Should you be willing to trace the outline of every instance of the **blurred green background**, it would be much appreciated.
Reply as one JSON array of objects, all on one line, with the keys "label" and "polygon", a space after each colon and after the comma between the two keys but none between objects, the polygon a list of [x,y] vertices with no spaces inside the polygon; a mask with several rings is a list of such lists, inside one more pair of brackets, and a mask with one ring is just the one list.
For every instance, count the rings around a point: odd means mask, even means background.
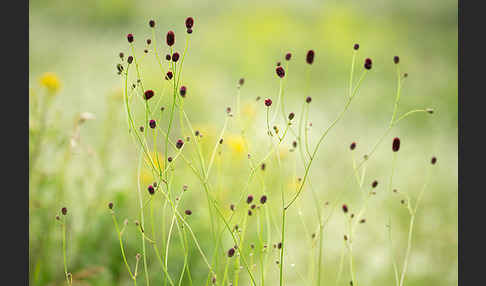
[{"label": "blurred green background", "polygon": [[[381,183],[366,215],[367,223],[359,227],[354,245],[355,269],[361,285],[392,285],[393,275],[385,225],[392,217],[393,241],[398,261],[402,261],[406,246],[409,218],[399,198],[386,193],[392,161],[391,141],[396,135],[402,139],[402,146],[398,155],[394,186],[415,198],[424,182],[430,158],[435,155],[438,159],[417,216],[413,247],[405,285],[458,285],[457,191],[458,81],[458,19],[457,2],[452,0],[366,1],[169,1],[89,0],[81,1],[51,0],[31,0],[29,12],[29,78],[31,104],[48,95],[38,81],[44,72],[54,72],[62,84],[46,116],[47,131],[42,142],[33,141],[43,148],[30,176],[30,285],[62,285],[64,281],[59,225],[54,218],[62,206],[68,206],[68,265],[79,285],[131,285],[121,258],[116,235],[106,204],[115,201],[119,223],[126,217],[136,219],[136,149],[128,133],[124,106],[121,100],[123,80],[116,72],[119,52],[129,53],[125,35],[132,32],[135,36],[135,45],[140,53],[145,39],[152,36],[147,24],[149,18],[157,21],[157,43],[161,48],[168,29],[176,31],[176,48],[182,52],[185,34],[184,20],[188,16],[195,17],[195,24],[184,66],[184,84],[189,87],[186,109],[196,127],[206,136],[208,153],[223,123],[227,106],[233,106],[238,78],[245,77],[241,98],[251,131],[249,136],[254,148],[265,139],[265,112],[262,101],[255,102],[256,96],[276,98],[279,86],[274,70],[276,62],[282,61],[286,52],[292,52],[285,85],[286,109],[299,115],[302,102],[306,96],[305,55],[308,48],[316,51],[315,61],[311,68],[309,92],[313,99],[309,117],[313,124],[310,135],[313,143],[342,107],[347,90],[353,43],[360,43],[356,66],[359,71],[366,56],[373,59],[373,68],[365,80],[359,95],[343,118],[322,145],[310,174],[310,182],[322,202],[333,200],[338,192],[346,192],[341,199],[355,211],[361,206],[360,195],[348,182],[352,173],[352,159],[348,147],[351,142],[357,141],[356,158],[360,158],[384,132],[391,117],[397,84],[393,56],[400,55],[400,71],[409,73],[402,90],[400,114],[414,108],[435,108],[434,115],[418,113],[401,122],[386,138],[367,167],[366,186],[376,179]],[[286,285],[306,285],[310,252],[316,251],[304,228],[315,229],[317,223],[311,193],[304,191],[302,199],[287,216]],[[229,197],[244,183],[248,172],[245,153],[238,151],[238,128],[230,125],[226,160],[220,166],[227,174],[220,178]],[[333,218],[325,232],[324,248],[323,285],[334,283],[343,245],[344,221],[339,211]],[[193,216],[191,222],[207,253],[212,251],[207,224],[207,206],[195,178],[176,178],[176,184],[196,187],[184,203],[202,216]],[[157,92],[162,89],[154,56],[143,60],[146,82]],[[132,258],[140,249],[139,239],[133,226],[127,237],[127,253]],[[197,252],[193,251],[192,257],[195,276],[204,279],[207,273]],[[269,285],[277,285],[278,268],[273,264],[268,269]],[[275,210],[275,220],[280,221],[278,190],[269,200]],[[180,267],[183,257],[174,249],[171,254],[175,272]],[[79,125],[78,118],[84,112],[92,113],[96,118]],[[345,269],[339,285],[349,285],[349,270]],[[294,170],[294,153],[286,152],[290,170]],[[38,125],[31,106],[31,133]],[[73,135],[80,135],[75,148],[68,148]],[[295,177],[303,176],[301,165],[296,164]],[[152,273],[155,277],[160,270],[154,259]],[[261,192],[256,184],[251,191]]]}]

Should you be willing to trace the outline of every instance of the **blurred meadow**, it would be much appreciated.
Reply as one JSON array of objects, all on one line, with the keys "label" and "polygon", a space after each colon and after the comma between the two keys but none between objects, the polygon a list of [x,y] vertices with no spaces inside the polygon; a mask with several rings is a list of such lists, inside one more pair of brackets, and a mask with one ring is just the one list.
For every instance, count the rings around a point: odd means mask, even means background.
[{"label": "blurred meadow", "polygon": [[[346,220],[340,207],[344,202],[356,214],[363,204],[353,175],[353,158],[359,161],[387,129],[392,115],[397,85],[397,77],[393,57],[400,56],[400,70],[409,74],[402,86],[399,114],[418,108],[434,108],[434,114],[416,113],[405,119],[392,129],[366,165],[365,188],[376,179],[379,183],[365,213],[366,223],[358,225],[353,242],[354,269],[359,285],[391,285],[395,283],[387,226],[391,222],[393,249],[400,270],[405,255],[410,218],[401,196],[390,192],[389,185],[393,161],[392,139],[399,136],[401,143],[394,168],[393,187],[416,199],[430,169],[430,178],[416,216],[413,242],[405,285],[458,285],[458,56],[458,19],[457,2],[452,0],[366,1],[233,1],[31,0],[29,11],[30,164],[29,175],[29,285],[65,285],[61,225],[55,218],[63,207],[67,207],[66,225],[67,265],[73,276],[73,285],[133,285],[123,262],[117,234],[107,204],[112,201],[118,223],[129,220],[123,239],[127,257],[133,268],[136,253],[141,253],[141,237],[132,221],[139,219],[137,183],[140,178],[144,197],[149,197],[145,187],[155,181],[146,166],[138,179],[138,150],[128,131],[123,92],[124,80],[116,71],[120,51],[127,56],[131,53],[126,38],[127,33],[134,33],[137,56],[143,57],[145,39],[152,37],[147,21],[155,19],[157,47],[166,49],[165,36],[170,29],[176,33],[176,49],[182,53],[186,34],[184,20],[191,15],[195,22],[184,63],[183,82],[189,89],[183,105],[194,127],[204,135],[200,140],[207,162],[227,117],[226,108],[230,105],[234,111],[239,79],[245,78],[241,91],[241,112],[249,144],[245,145],[237,122],[230,121],[214,165],[211,181],[227,216],[230,202],[236,203],[250,171],[248,151],[256,163],[270,150],[263,99],[271,97],[276,106],[279,87],[274,65],[280,61],[286,69],[284,92],[286,110],[294,112],[299,120],[304,99],[311,95],[309,140],[313,147],[322,133],[342,109],[347,93],[354,43],[361,44],[356,59],[355,80],[362,71],[364,58],[373,58],[373,66],[363,82],[358,95],[342,118],[321,145],[301,196],[287,213],[284,269],[285,285],[317,285],[315,255],[318,242],[313,236],[319,224],[315,208],[316,201],[325,214],[334,213],[323,231],[321,285],[349,285],[351,278],[343,236],[346,231]],[[290,199],[304,171],[298,152],[291,152],[293,139],[286,139],[278,151],[286,168],[280,174],[275,157],[267,160],[265,172],[259,169],[248,190],[258,201],[263,192],[269,196],[266,208],[272,210],[266,285],[277,285],[279,281],[279,253],[272,245],[280,241],[281,205],[280,188],[285,189],[286,200]],[[215,255],[207,201],[201,184],[183,163],[177,161],[173,182],[175,198],[185,186],[189,186],[180,208],[193,210],[187,219],[208,259],[227,260],[226,252],[232,245],[231,236],[226,234]],[[165,84],[152,51],[142,60],[144,84],[160,95]],[[194,245],[190,244],[189,263],[193,285],[205,285],[209,271]],[[169,271],[177,279],[185,259],[175,231],[169,254]],[[159,263],[148,244],[150,278],[153,285],[165,284]],[[247,242],[258,244],[259,215],[248,216]],[[171,213],[162,202],[157,202],[155,216],[170,223]],[[315,50],[315,60],[311,67],[305,63],[306,51]],[[240,273],[240,285],[251,285],[244,269]],[[140,263],[138,285],[145,285],[145,273]],[[251,248],[243,249],[250,264],[254,264]],[[339,281],[337,277],[343,252],[346,258]],[[288,65],[284,58],[286,52],[293,53]],[[437,156],[437,164],[430,168],[432,156]],[[356,150],[350,152],[349,144],[357,142]],[[197,158],[188,146],[187,157]],[[168,109],[169,101],[163,99],[160,104]],[[224,274],[218,269],[218,286]],[[162,207],[170,217],[162,217]],[[181,285],[191,285],[185,277]],[[141,119],[143,109],[136,109]],[[245,218],[245,205],[240,210]]]}]

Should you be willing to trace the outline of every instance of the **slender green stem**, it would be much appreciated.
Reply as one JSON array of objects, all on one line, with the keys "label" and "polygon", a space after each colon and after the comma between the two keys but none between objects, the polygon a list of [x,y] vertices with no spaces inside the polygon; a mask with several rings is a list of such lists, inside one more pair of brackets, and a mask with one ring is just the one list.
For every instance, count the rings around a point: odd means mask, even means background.
[{"label": "slender green stem", "polygon": [[320,138],[313,152],[309,162],[306,167],[304,177],[301,184],[300,184],[297,192],[291,200],[285,207],[286,209],[291,206],[298,197],[299,196],[306,181],[308,174],[310,168],[320,145],[323,141],[323,140],[329,132],[342,117],[347,110],[354,97],[360,86],[362,81],[367,73],[367,71],[364,71],[356,87],[353,92],[352,96],[348,99],[342,111],[341,112],[325,131]]}]

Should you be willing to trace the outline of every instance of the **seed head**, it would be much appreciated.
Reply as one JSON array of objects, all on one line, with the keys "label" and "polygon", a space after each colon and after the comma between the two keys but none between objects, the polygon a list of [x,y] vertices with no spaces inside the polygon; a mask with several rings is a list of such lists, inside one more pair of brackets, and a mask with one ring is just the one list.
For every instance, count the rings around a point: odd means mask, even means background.
[{"label": "seed head", "polygon": [[394,56],[393,60],[395,64],[398,64],[399,62],[399,57],[398,56]]},{"label": "seed head", "polygon": [[400,145],[400,139],[397,137],[396,136],[393,140],[392,147],[393,152],[395,152],[399,151]]},{"label": "seed head", "polygon": [[348,212],[348,208],[346,204],[343,204],[342,207],[343,212],[346,213]]},{"label": "seed head", "polygon": [[171,55],[169,54],[166,55],[166,60],[169,61],[171,60]]},{"label": "seed head", "polygon": [[364,67],[365,69],[370,70],[372,67],[372,60],[370,58],[366,58],[365,60]]},{"label": "seed head", "polygon": [[265,102],[265,106],[270,107],[272,104],[272,100],[270,98],[266,98],[268,99],[265,99],[264,104]]},{"label": "seed head", "polygon": [[246,202],[249,204],[253,201],[253,196],[252,195],[248,195]]},{"label": "seed head", "polygon": [[365,223],[366,222],[366,218],[365,220],[364,218],[360,220],[360,223]]},{"label": "seed head", "polygon": [[228,257],[233,257],[235,253],[235,249],[234,248],[230,248],[228,251]]},{"label": "seed head", "polygon": [[285,58],[288,62],[290,60],[292,55],[291,54],[290,52],[286,54]]},{"label": "seed head", "polygon": [[266,167],[266,165],[267,164],[263,163],[261,165],[261,170],[264,171]]},{"label": "seed head", "polygon": [[134,41],[134,37],[133,34],[129,33],[128,35],[127,33],[127,39],[129,43],[132,43]]},{"label": "seed head", "polygon": [[179,139],[178,141],[177,139],[176,145],[177,149],[181,149],[184,143],[183,140]]},{"label": "seed head", "polygon": [[292,112],[291,112],[288,117],[289,120],[293,120],[293,119],[295,116],[296,115]]},{"label": "seed head", "polygon": [[281,66],[281,62],[280,61],[276,63],[277,68],[279,66]]},{"label": "seed head", "polygon": [[150,195],[153,195],[155,191],[154,187],[151,185],[149,185],[148,188],[147,188]]},{"label": "seed head", "polygon": [[59,221],[60,220],[60,216],[58,215],[57,214],[55,218],[57,218],[55,219]]},{"label": "seed head", "polygon": [[265,204],[267,200],[267,196],[266,195],[262,195],[261,199],[260,197],[260,202],[261,204]]},{"label": "seed head", "polygon": [[148,53],[148,50],[146,49],[144,49],[144,53]]},{"label": "seed head", "polygon": [[172,56],[172,60],[173,62],[177,62],[180,56],[178,52],[174,52]]},{"label": "seed head", "polygon": [[307,52],[306,61],[308,64],[312,64],[314,60],[314,56],[315,54],[313,50],[310,50]]},{"label": "seed head", "polygon": [[144,94],[144,99],[147,100],[148,100],[154,96],[154,91],[152,90],[146,90]]},{"label": "seed head", "polygon": [[67,213],[67,209],[68,208],[64,207],[61,209],[61,213],[64,215],[68,214]]},{"label": "seed head", "polygon": [[108,206],[110,208],[108,209],[113,209],[114,206],[113,202],[109,202]]},{"label": "seed head", "polygon": [[284,67],[278,66],[277,65],[276,72],[278,76],[278,77],[283,78],[285,76],[285,72],[283,68]]},{"label": "seed head", "polygon": [[119,54],[120,59],[122,59],[123,61],[124,55],[124,54],[125,53],[121,52]]},{"label": "seed head", "polygon": [[144,126],[140,126],[139,128],[140,132],[144,132]]},{"label": "seed head", "polygon": [[173,75],[174,74],[170,71],[168,71],[166,77],[166,79],[170,80],[171,78],[172,80]]},{"label": "seed head", "polygon": [[250,210],[248,210],[248,215],[251,216],[252,215],[252,211]]},{"label": "seed head", "polygon": [[378,184],[378,181],[376,180],[375,179],[372,183],[372,188],[376,188]]},{"label": "seed head", "polygon": [[147,45],[150,45],[151,43],[151,39],[150,38],[146,40]]},{"label": "seed head", "polygon": [[297,146],[297,141],[293,141],[292,145],[295,149]]},{"label": "seed head", "polygon": [[129,56],[127,59],[128,64],[131,64],[133,61],[133,56]]},{"label": "seed head", "polygon": [[239,85],[242,86],[244,84],[245,80],[244,78],[240,78],[239,81]]},{"label": "seed head", "polygon": [[183,96],[183,99],[186,95],[187,90],[186,86],[181,86],[180,89],[180,94],[182,98]]},{"label": "seed head", "polygon": [[233,204],[230,205],[230,210],[234,211],[235,207],[235,205]]},{"label": "seed head", "polygon": [[149,26],[152,28],[155,27],[155,21],[154,20],[150,20],[149,22]]},{"label": "seed head", "polygon": [[156,126],[156,121],[152,119],[152,120],[149,121],[149,125],[153,130]]},{"label": "seed head", "polygon": [[350,150],[354,150],[356,147],[356,143],[354,142],[352,142],[350,146]]},{"label": "seed head", "polygon": [[250,208],[253,209],[257,208],[256,207],[255,203],[254,205],[253,203]]},{"label": "seed head", "polygon": [[168,32],[166,36],[166,42],[168,46],[173,46],[175,43],[175,35],[173,31],[172,30]]},{"label": "seed head", "polygon": [[312,100],[312,99],[309,95],[306,99],[306,103],[310,103]]},{"label": "seed head", "polygon": [[168,157],[168,159],[167,159],[169,163],[173,161],[173,158],[172,157]]},{"label": "seed head", "polygon": [[122,70],[123,72],[123,67],[119,62],[116,66],[117,70],[118,70],[118,74],[121,74]]},{"label": "seed head", "polygon": [[185,21],[185,24],[187,29],[191,29],[193,27],[194,23],[194,19],[191,17],[187,17]]},{"label": "seed head", "polygon": [[187,215],[191,215],[192,213],[192,211],[188,209],[189,210],[185,210],[185,214]]},{"label": "seed head", "polygon": [[434,155],[434,157],[432,157],[431,162],[431,164],[435,165],[437,161],[437,159]]},{"label": "seed head", "polygon": [[357,43],[355,43],[353,48],[355,49],[353,50],[358,50],[359,48],[359,44]]}]

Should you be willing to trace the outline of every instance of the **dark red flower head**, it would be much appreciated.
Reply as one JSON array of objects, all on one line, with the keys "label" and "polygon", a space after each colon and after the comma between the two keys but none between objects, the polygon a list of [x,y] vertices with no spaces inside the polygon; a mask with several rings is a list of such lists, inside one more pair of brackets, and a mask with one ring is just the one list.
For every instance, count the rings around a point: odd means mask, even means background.
[{"label": "dark red flower head", "polygon": [[277,75],[281,78],[283,78],[285,75],[285,71],[282,66],[277,66],[276,71]]},{"label": "dark red flower head", "polygon": [[153,130],[156,126],[156,121],[154,120],[150,120],[149,123],[150,126]]},{"label": "dark red flower head", "polygon": [[290,52],[286,54],[285,58],[288,62],[290,60],[292,55],[291,54]]},{"label": "dark red flower head", "polygon": [[187,90],[186,86],[181,86],[180,89],[180,95],[183,97],[185,97]]},{"label": "dark red flower head", "polygon": [[240,78],[239,81],[239,85],[242,86],[243,85],[245,81],[244,78]]},{"label": "dark red flower head", "polygon": [[148,100],[154,96],[154,91],[152,90],[146,90],[144,94],[144,99],[147,100]]},{"label": "dark red flower head", "polygon": [[114,206],[113,202],[109,202],[108,206],[110,208],[108,209],[113,209]]},{"label": "dark red flower head", "polygon": [[180,56],[178,52],[174,52],[172,56],[172,60],[173,62],[177,62]]},{"label": "dark red flower head", "polygon": [[194,19],[191,17],[187,17],[185,21],[185,24],[187,29],[191,29],[193,27],[194,23]]},{"label": "dark red flower head", "polygon": [[190,34],[192,34],[193,31],[190,27],[188,30],[187,28],[187,33]]},{"label": "dark red flower head", "polygon": [[307,52],[306,61],[308,64],[312,64],[314,60],[314,56],[315,54],[313,50],[310,50]]},{"label": "dark red flower head", "polygon": [[378,184],[378,181],[376,180],[375,179],[372,183],[372,188],[376,188]]},{"label": "dark red flower head", "polygon": [[433,158],[432,156],[431,163],[432,164],[434,164],[432,165],[436,164],[437,160],[438,159],[434,156]]},{"label": "dark red flower head", "polygon": [[270,98],[266,98],[268,99],[265,99],[264,104],[265,102],[265,106],[270,107],[272,104],[272,100]]},{"label": "dark red flower head", "polygon": [[128,64],[131,64],[133,61],[133,56],[129,56],[127,59]]},{"label": "dark red flower head", "polygon": [[228,257],[230,257],[234,256],[235,252],[235,249],[234,248],[230,248],[228,251]]},{"label": "dark red flower head", "polygon": [[370,70],[372,67],[372,60],[370,58],[366,58],[365,61],[364,65],[365,69]]},{"label": "dark red flower head", "polygon": [[171,78],[172,80],[173,75],[174,74],[170,71],[168,71],[166,77],[166,78],[170,80]]},{"label": "dark red flower head", "polygon": [[151,43],[151,39],[150,38],[146,40],[147,45],[150,45]]},{"label": "dark red flower head", "polygon": [[396,55],[393,59],[394,63],[397,64],[399,63],[399,57],[397,56]]},{"label": "dark red flower head", "polygon": [[129,43],[132,43],[134,41],[134,37],[133,34],[129,33],[128,35],[127,33],[127,39]]},{"label": "dark red flower head", "polygon": [[393,152],[395,152],[399,151],[400,145],[400,139],[397,137],[396,136],[393,140],[392,147]]},{"label": "dark red flower head", "polygon": [[292,112],[291,112],[288,117],[289,120],[292,120],[295,116],[296,115]]},{"label": "dark red flower head", "polygon": [[67,209],[68,208],[64,207],[61,209],[61,213],[64,215],[68,214],[67,213]]},{"label": "dark red flower head", "polygon": [[171,60],[171,55],[169,54],[166,55],[166,60],[169,61]]},{"label": "dark red flower head", "polygon": [[359,48],[359,44],[357,43],[355,44],[354,45],[354,50],[358,50]]},{"label": "dark red flower head", "polygon": [[354,142],[352,142],[350,146],[350,150],[354,150],[356,147],[356,143]]},{"label": "dark red flower head", "polygon": [[154,26],[155,28],[155,21],[154,20],[150,20],[149,22],[149,26],[153,28]]},{"label": "dark red flower head", "polygon": [[312,100],[312,99],[309,95],[306,99],[306,103],[310,103]]},{"label": "dark red flower head", "polygon": [[185,210],[185,214],[187,215],[191,215],[192,213],[192,211],[188,209],[189,210]]},{"label": "dark red flower head", "polygon": [[175,35],[173,31],[169,31],[166,36],[166,42],[168,46],[173,46],[175,43]]},{"label": "dark red flower head", "polygon": [[183,140],[179,139],[178,141],[177,139],[176,145],[177,149],[181,149],[184,143]]},{"label": "dark red flower head", "polygon": [[260,203],[263,204],[265,204],[267,200],[267,196],[265,195],[263,195],[260,199]]},{"label": "dark red flower head", "polygon": [[154,187],[151,185],[149,185],[147,189],[150,195],[153,195],[155,191]]},{"label": "dark red flower head", "polygon": [[343,204],[342,207],[343,212],[346,213],[348,212],[348,208],[346,204]]},{"label": "dark red flower head", "polygon": [[253,201],[253,196],[252,195],[248,195],[246,202],[249,204]]}]

